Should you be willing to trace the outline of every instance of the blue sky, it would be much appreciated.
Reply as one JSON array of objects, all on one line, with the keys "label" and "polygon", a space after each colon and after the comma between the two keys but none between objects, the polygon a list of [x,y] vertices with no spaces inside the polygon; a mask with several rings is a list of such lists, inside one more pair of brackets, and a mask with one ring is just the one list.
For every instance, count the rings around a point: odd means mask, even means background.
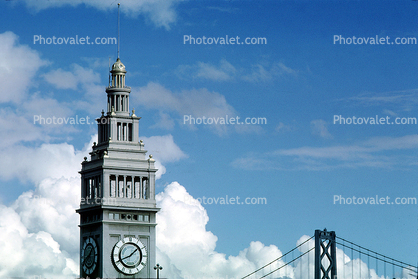
[{"label": "blue sky", "polygon": [[[217,237],[215,252],[235,257],[255,240],[284,252],[294,247],[297,240],[304,235],[313,235],[315,229],[335,230],[337,235],[397,259],[412,263],[417,263],[417,205],[334,205],[334,195],[364,197],[417,197],[417,125],[341,125],[333,123],[334,115],[345,117],[390,117],[392,122],[397,118],[418,117],[417,44],[359,45],[333,43],[334,35],[363,37],[418,38],[417,26],[418,3],[413,1],[121,1],[121,26],[120,57],[128,72],[126,82],[132,89],[130,105],[141,118],[140,136],[165,172],[156,182],[157,193],[168,195],[167,186],[177,181],[195,199],[204,197],[267,197],[267,205],[202,205],[209,218],[204,229]],[[0,172],[2,210],[21,216],[20,228],[59,244],[62,251],[77,264],[77,249],[66,249],[65,235],[50,230],[47,221],[37,226],[24,218],[33,205],[23,202],[25,194],[31,197],[43,191],[42,185],[58,185],[62,179],[77,186],[79,163],[86,154],[96,132],[96,125],[41,125],[33,123],[33,116],[56,117],[98,117],[105,107],[109,57],[112,64],[117,57],[117,45],[59,45],[34,43],[34,36],[51,37],[117,37],[117,1],[0,1],[2,13],[0,74],[3,87],[0,99],[0,124],[3,160]],[[261,117],[267,119],[266,125],[192,125],[182,123],[185,115],[196,117]],[[246,45],[184,44],[184,35],[214,37],[266,38],[267,44]],[[66,218],[77,221],[69,210]]]}]

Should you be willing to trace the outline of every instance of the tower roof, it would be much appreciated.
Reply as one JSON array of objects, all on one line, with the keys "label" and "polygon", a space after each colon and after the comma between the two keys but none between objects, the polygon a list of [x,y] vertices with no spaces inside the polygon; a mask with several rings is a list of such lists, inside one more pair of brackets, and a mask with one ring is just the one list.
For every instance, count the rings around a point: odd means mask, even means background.
[{"label": "tower roof", "polygon": [[112,73],[126,73],[125,65],[121,62],[120,58],[118,57],[116,61],[112,66],[111,74]]}]

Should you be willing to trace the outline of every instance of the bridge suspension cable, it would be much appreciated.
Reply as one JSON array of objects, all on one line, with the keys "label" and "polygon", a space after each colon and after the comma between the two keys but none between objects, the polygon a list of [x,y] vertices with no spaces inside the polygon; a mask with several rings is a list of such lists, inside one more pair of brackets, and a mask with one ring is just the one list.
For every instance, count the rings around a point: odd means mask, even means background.
[{"label": "bridge suspension cable", "polygon": [[[261,267],[249,274],[241,278],[242,279],[244,279],[258,272],[272,264],[280,260],[284,257],[291,253],[309,241],[315,237],[313,236],[312,236],[294,248],[290,250],[286,253],[267,264]],[[314,249],[316,247],[312,247],[312,248],[290,261],[278,268],[272,271],[267,274],[263,275],[260,279],[265,277],[277,271],[286,266],[287,266],[291,263],[300,258]]]},{"label": "bridge suspension cable", "polygon": [[[386,256],[340,237],[336,236],[334,231],[329,231],[325,230],[315,230],[315,235],[307,239],[288,252],[241,278],[246,279],[252,275],[256,278],[260,279],[265,278],[286,267],[291,267],[280,272],[273,278],[310,279],[327,279],[339,277],[343,279],[374,278],[389,278],[418,279],[418,267],[396,259]],[[294,257],[294,251],[299,249],[299,256]],[[291,260],[287,262],[286,258],[290,253]],[[337,252],[342,253],[342,257],[337,257]],[[301,248],[305,243],[309,246]],[[311,257],[315,259],[311,263]],[[270,266],[269,270],[265,269]],[[307,254],[307,258],[303,258]],[[376,262],[373,267],[374,260]],[[259,272],[262,274],[255,274]]]},{"label": "bridge suspension cable", "polygon": [[[376,260],[375,271],[378,276],[378,267],[379,267],[378,263],[379,261],[383,263],[384,273],[384,277],[386,278],[387,269],[386,268],[386,264],[392,265],[392,278],[395,278],[395,267],[398,267],[404,270],[409,270],[407,271],[415,273],[413,274],[408,274],[417,277],[417,267],[413,265],[395,259],[369,249],[340,237],[336,236],[336,244],[348,249],[351,250],[351,261],[355,260],[353,252],[358,253],[359,257],[359,264],[361,264],[361,255],[365,255],[367,258],[367,268],[369,273],[371,268],[370,263],[370,258],[374,259]],[[351,273],[353,277],[354,271],[354,263],[351,267],[352,271]],[[344,263],[343,264],[343,273],[342,277],[345,278]],[[360,267],[360,275],[361,273],[361,265]]]},{"label": "bridge suspension cable", "polygon": [[281,269],[281,268],[285,267],[289,265],[293,262],[302,257],[306,254],[315,249],[315,247],[312,247],[312,248],[290,261],[278,268],[272,271],[267,274],[266,274],[259,278],[261,279],[264,278]]}]

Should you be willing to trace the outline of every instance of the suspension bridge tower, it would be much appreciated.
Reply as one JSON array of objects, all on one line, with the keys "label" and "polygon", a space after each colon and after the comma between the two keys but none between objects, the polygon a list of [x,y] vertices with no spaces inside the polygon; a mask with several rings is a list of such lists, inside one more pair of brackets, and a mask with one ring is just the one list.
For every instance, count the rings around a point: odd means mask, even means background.
[{"label": "suspension bridge tower", "polygon": [[314,279],[336,279],[337,273],[336,248],[336,236],[335,231],[327,231],[325,228],[323,231],[319,230],[315,231],[315,260]]}]

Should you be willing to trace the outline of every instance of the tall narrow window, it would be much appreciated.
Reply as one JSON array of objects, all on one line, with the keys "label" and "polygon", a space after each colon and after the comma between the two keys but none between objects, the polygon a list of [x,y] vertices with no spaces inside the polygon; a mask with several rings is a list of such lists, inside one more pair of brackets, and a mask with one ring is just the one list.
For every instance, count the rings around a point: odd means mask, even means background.
[{"label": "tall narrow window", "polygon": [[92,179],[91,177],[92,185],[92,198],[96,198],[98,193],[97,192],[96,181],[97,183],[96,178],[97,177],[93,177]]},{"label": "tall narrow window", "polygon": [[132,198],[132,177],[128,176],[126,178],[126,198]]},{"label": "tall narrow window", "polygon": [[134,182],[134,198],[139,199],[140,197],[140,179],[139,177],[135,177]]},{"label": "tall narrow window", "polygon": [[102,177],[98,176],[96,178],[96,197],[101,198],[102,196],[101,182],[101,178]]},{"label": "tall narrow window", "polygon": [[123,198],[124,196],[124,178],[123,176],[119,176],[118,179],[118,196]]},{"label": "tall narrow window", "polygon": [[87,198],[88,196],[88,192],[89,184],[88,179],[84,179],[84,189],[83,198]]},{"label": "tall narrow window", "polygon": [[110,196],[112,197],[116,197],[116,177],[115,175],[111,175],[110,178]]},{"label": "tall narrow window", "polygon": [[129,123],[128,126],[128,141],[132,141],[132,123]]},{"label": "tall narrow window", "polygon": [[121,140],[121,124],[119,121],[117,124],[117,140]]},{"label": "tall narrow window", "polygon": [[92,180],[90,177],[88,180],[88,192],[87,196],[90,200],[92,197]]},{"label": "tall narrow window", "polygon": [[123,123],[123,140],[126,141],[127,139],[127,123]]},{"label": "tall narrow window", "polygon": [[146,179],[143,180],[143,185],[142,194],[143,194],[142,198],[144,199],[148,199],[149,194],[148,191],[149,191],[148,186],[148,180]]}]

